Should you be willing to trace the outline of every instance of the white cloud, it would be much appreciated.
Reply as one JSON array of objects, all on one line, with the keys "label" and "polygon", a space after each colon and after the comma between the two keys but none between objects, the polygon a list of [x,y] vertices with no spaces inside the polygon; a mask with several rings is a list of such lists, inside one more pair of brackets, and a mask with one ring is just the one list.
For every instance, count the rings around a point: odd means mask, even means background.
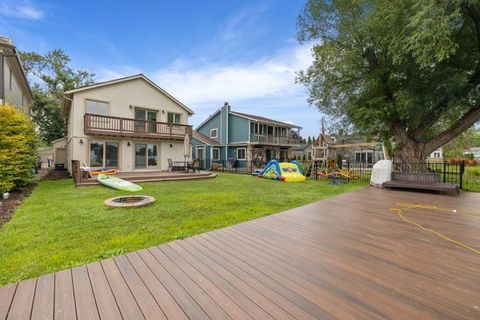
[{"label": "white cloud", "polygon": [[220,65],[212,63],[198,66],[175,64],[171,67],[154,72],[152,78],[161,86],[187,103],[194,104],[200,104],[210,102],[216,102],[223,99],[239,101],[243,100],[273,97],[282,98],[296,95],[300,92],[304,93],[302,88],[295,84],[295,72],[300,69],[305,68],[311,63],[310,47],[303,47],[298,46],[279,52],[272,57],[260,59],[249,63]]},{"label": "white cloud", "polygon": [[44,11],[28,3],[20,4],[16,3],[12,4],[2,3],[4,4],[0,4],[0,15],[10,18],[22,19],[33,20],[42,20],[45,15]]}]

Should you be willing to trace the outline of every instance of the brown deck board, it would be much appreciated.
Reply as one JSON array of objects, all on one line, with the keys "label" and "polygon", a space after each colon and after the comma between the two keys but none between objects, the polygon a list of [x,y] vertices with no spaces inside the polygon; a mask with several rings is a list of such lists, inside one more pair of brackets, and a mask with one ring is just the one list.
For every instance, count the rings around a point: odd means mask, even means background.
[{"label": "brown deck board", "polygon": [[34,301],[34,297],[37,279],[30,279],[23,282],[20,282],[15,292],[15,296],[10,308],[7,319],[29,319],[31,315],[32,305]]},{"label": "brown deck board", "polygon": [[1,288],[0,293],[0,319],[6,319],[7,316],[17,287],[17,284],[11,284]]},{"label": "brown deck board", "polygon": [[271,319],[270,315],[256,304],[254,300],[254,296],[250,295],[246,292],[242,292],[240,288],[234,286],[236,278],[232,281],[229,277],[222,277],[222,274],[215,271],[209,267],[209,265],[204,263],[187,250],[183,246],[176,242],[171,244],[171,246],[176,252],[193,265],[201,272],[210,279],[229,296],[234,301],[248,313],[250,318],[259,319],[259,318],[266,319]]},{"label": "brown deck board", "polygon": [[160,250],[162,250],[164,254],[170,258],[172,262],[176,265],[191,279],[199,286],[203,288],[208,294],[217,304],[222,305],[224,310],[233,318],[252,319],[244,310],[239,307],[235,301],[229,297],[212,282],[216,277],[212,274],[210,280],[191,266],[182,258],[169,246],[159,246]]},{"label": "brown deck board", "polygon": [[[270,314],[270,317],[277,318],[290,318],[289,312],[293,314],[299,311],[296,306],[273,291],[268,289],[262,282],[265,280],[263,275],[257,275],[256,279],[248,276],[259,273],[255,270],[250,274],[228,263],[228,260],[220,259],[222,255],[224,259],[225,253],[217,254],[210,254],[206,252],[206,249],[201,247],[202,239],[196,239],[196,241],[186,241],[180,245],[186,248],[194,255],[198,252],[197,257],[209,265],[227,279],[246,295],[253,300],[263,309]],[[310,317],[300,312],[304,320]],[[211,244],[208,249],[213,249]]]},{"label": "brown deck board", "polygon": [[177,303],[167,290],[163,284],[159,281],[141,258],[136,253],[127,254],[128,259],[150,292],[162,309],[168,319],[180,320],[184,320],[189,319],[184,312]]},{"label": "brown deck board", "polygon": [[480,254],[402,220],[391,208],[415,204],[428,204],[427,208],[411,207],[402,213],[406,218],[476,250],[480,250],[480,194],[463,193],[458,197],[442,195],[365,188],[360,190],[259,219],[98,262],[0,288],[0,319],[76,319],[303,319],[480,319]]},{"label": "brown deck board", "polygon": [[55,280],[54,311],[55,309],[54,315],[55,319],[76,319],[76,314],[75,299],[73,287],[72,273],[71,269],[67,269],[59,272],[55,274]]},{"label": "brown deck board", "polygon": [[136,272],[126,256],[121,256],[114,259],[118,267],[137,302],[143,313],[146,319],[166,319],[165,315],[149,291]]},{"label": "brown deck board", "polygon": [[97,308],[95,299],[90,281],[89,275],[86,266],[80,266],[72,269],[72,275],[74,287],[74,291],[76,306],[77,317],[80,319],[90,319],[94,320],[99,319],[99,314]]},{"label": "brown deck board", "polygon": [[186,314],[189,318],[200,319],[209,319],[209,318],[203,309],[197,304],[195,300],[188,291],[183,288],[169,273],[161,264],[159,264],[155,258],[149,250],[142,250],[138,252],[138,253],[143,260],[149,267],[155,275],[165,286],[170,293],[181,307]]},{"label": "brown deck board", "polygon": [[157,260],[179,283],[183,287],[194,297],[197,302],[209,317],[216,319],[229,319],[230,317],[209,295],[206,291],[205,291],[192,280],[187,276],[185,275],[181,269],[168,259],[168,258],[159,248],[155,247],[150,249],[150,251]]},{"label": "brown deck board", "polygon": [[92,288],[95,298],[100,318],[103,319],[122,319],[122,317],[114,296],[112,292],[101,264],[98,262],[97,262],[87,265],[87,268],[91,282]]},{"label": "brown deck board", "polygon": [[107,279],[114,295],[123,318],[126,319],[145,319],[143,314],[135,299],[113,259],[109,259],[101,261],[101,263]]},{"label": "brown deck board", "polygon": [[38,278],[37,283],[31,319],[54,319],[54,298],[55,278],[54,274],[48,274]]},{"label": "brown deck board", "polygon": [[[283,286],[270,277],[269,273],[263,273],[253,268],[246,263],[232,256],[226,254],[219,249],[212,245],[207,243],[202,239],[197,238],[195,242],[191,242],[192,246],[192,255],[196,251],[209,258],[216,263],[229,271],[256,290],[261,292],[267,298],[297,318],[306,319],[311,317],[304,312],[309,312],[315,319],[321,316],[322,320],[332,318],[323,310],[288,288]],[[186,246],[184,242],[180,245]],[[265,304],[261,306],[265,309]]]}]

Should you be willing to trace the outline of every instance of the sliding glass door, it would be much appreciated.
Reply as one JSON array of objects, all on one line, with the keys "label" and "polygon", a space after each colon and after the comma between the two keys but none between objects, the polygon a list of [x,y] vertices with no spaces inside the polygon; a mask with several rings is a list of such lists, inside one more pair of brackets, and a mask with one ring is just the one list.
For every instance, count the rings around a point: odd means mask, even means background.
[{"label": "sliding glass door", "polygon": [[150,168],[158,166],[158,153],[156,144],[135,144],[135,168]]},{"label": "sliding glass door", "polygon": [[119,142],[90,142],[90,167],[114,168],[118,168],[119,146]]}]

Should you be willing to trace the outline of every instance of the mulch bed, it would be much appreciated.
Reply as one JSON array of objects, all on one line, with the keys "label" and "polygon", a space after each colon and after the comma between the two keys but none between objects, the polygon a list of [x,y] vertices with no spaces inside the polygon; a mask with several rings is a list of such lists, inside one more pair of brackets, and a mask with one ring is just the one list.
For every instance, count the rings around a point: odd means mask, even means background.
[{"label": "mulch bed", "polygon": [[42,179],[51,180],[56,180],[69,178],[69,173],[66,171],[59,171],[51,170],[45,174],[42,178]]},{"label": "mulch bed", "polygon": [[10,196],[7,200],[3,200],[0,193],[0,227],[8,221],[14,213],[16,208],[21,204],[24,199],[31,194],[36,185],[35,183],[30,183],[18,190],[10,192]]}]

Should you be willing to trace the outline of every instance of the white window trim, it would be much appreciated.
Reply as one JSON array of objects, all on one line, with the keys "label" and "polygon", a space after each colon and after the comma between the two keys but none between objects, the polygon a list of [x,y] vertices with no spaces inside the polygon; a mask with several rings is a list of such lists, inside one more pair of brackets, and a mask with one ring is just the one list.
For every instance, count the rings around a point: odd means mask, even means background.
[{"label": "white window trim", "polygon": [[[218,128],[213,128],[211,129],[210,130],[210,138],[218,138]],[[212,132],[215,132],[215,135],[212,135]]]},{"label": "white window trim", "polygon": [[[248,160],[246,159],[247,155],[247,151],[246,148],[237,148],[236,151],[236,156],[237,160]],[[245,158],[240,158],[238,155],[239,150],[244,150],[245,152]]]},{"label": "white window trim", "polygon": [[[212,159],[213,161],[217,161],[220,160],[220,148],[212,148]],[[218,152],[218,157],[216,158],[214,158],[214,150],[217,150]]]}]

